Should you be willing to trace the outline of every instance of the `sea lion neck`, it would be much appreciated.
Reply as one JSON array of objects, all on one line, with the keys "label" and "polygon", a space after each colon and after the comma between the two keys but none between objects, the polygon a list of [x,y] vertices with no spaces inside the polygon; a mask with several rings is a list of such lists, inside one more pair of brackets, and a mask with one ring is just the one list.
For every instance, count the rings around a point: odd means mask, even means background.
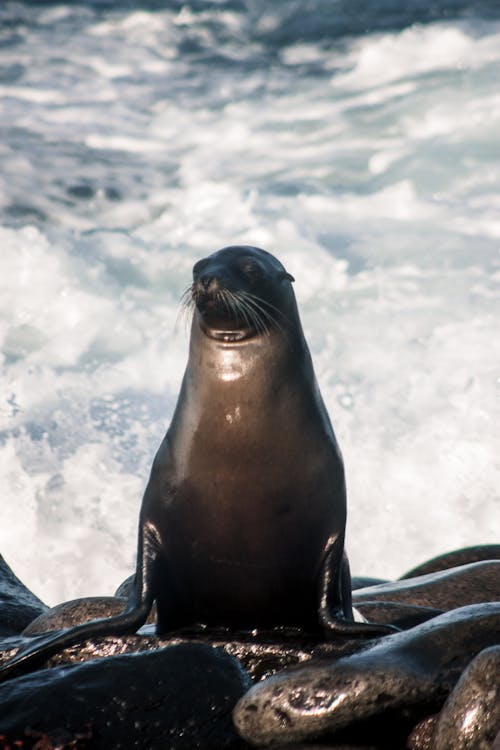
[{"label": "sea lion neck", "polygon": [[[193,377],[200,380],[237,380],[236,371],[240,371],[240,377],[251,372],[256,373],[274,372],[275,376],[282,368],[294,371],[294,363],[305,356],[309,361],[309,354],[299,321],[295,321],[293,328],[287,326],[271,327],[265,332],[259,332],[253,329],[243,328],[222,330],[207,327],[199,311],[195,311],[192,323],[188,369]],[[227,371],[228,367],[233,374],[230,378]]]},{"label": "sea lion neck", "polygon": [[282,329],[272,329],[265,333],[260,333],[232,340],[207,335],[200,326],[198,317],[195,312],[192,325],[188,364],[186,370],[184,385],[190,392],[189,400],[210,404],[214,398],[213,393],[219,393],[223,399],[239,399],[242,395],[254,399],[257,404],[271,399],[271,391],[275,389],[277,382],[289,381],[301,377],[305,362],[310,362],[309,354],[304,352],[301,337],[284,335]]},{"label": "sea lion neck", "polygon": [[278,331],[270,331],[264,334],[238,329],[234,331],[218,331],[211,329],[208,333],[200,320],[201,316],[195,314],[192,325],[189,358],[187,372],[189,379],[192,383],[196,382],[196,391],[199,395],[204,392],[206,387],[211,388],[215,382],[232,383],[243,380],[249,381],[258,377],[259,383],[267,371],[285,368],[293,352],[287,339]]}]

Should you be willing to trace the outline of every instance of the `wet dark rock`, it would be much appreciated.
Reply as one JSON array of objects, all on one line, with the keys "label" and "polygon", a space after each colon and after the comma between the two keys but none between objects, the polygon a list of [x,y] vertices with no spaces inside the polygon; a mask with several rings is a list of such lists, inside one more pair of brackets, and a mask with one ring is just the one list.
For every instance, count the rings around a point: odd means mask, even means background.
[{"label": "wet dark rock", "polygon": [[[221,648],[231,655],[237,658],[254,681],[270,676],[286,667],[299,664],[311,658],[318,645],[317,635],[305,635],[297,631],[287,631],[281,628],[267,631],[260,630],[235,632],[225,628],[209,629],[202,626],[187,628],[173,632],[165,636],[156,636],[153,626],[146,626],[136,635],[96,637],[64,649],[48,659],[42,667],[75,664],[93,659],[139,652],[156,651],[162,648],[183,643],[202,643]],[[0,641],[0,665],[14,656],[18,649],[30,644],[33,639],[26,636]],[[344,655],[360,649],[364,642],[357,639],[349,641],[340,641],[324,645],[329,648],[328,655]]]},{"label": "wet dark rock", "polygon": [[27,731],[39,733],[53,743],[62,736],[81,739],[79,746],[100,750],[139,748],[146,750],[181,750],[239,748],[243,746],[234,731],[231,721],[231,709],[251,682],[236,660],[220,650],[201,644],[182,644],[147,654],[135,654],[97,660],[83,664],[44,670],[12,680],[0,686],[0,730],[6,744],[21,741],[27,742]]},{"label": "wet dark rock", "polygon": [[499,645],[484,650],[475,658],[462,675],[456,686],[446,702],[440,715],[435,734],[433,750],[491,750],[495,738],[500,729],[500,631],[498,637]]},{"label": "wet dark rock", "polygon": [[311,659],[338,659],[362,651],[367,645],[372,643],[373,639],[367,640],[358,638],[352,639],[335,638],[335,639],[317,644],[311,653]]},{"label": "wet dark rock", "polygon": [[[483,745],[466,744],[463,716],[477,715],[475,740],[489,742],[488,749],[494,748],[495,710],[491,701],[491,685],[495,683],[494,698],[499,703],[497,650],[489,649],[476,658],[490,658],[486,666],[462,673],[481,650],[500,641],[500,604],[478,604],[442,614],[443,610],[469,603],[500,600],[499,544],[452,552],[428,563],[442,565],[436,572],[391,582],[365,577],[353,578],[353,597],[356,610],[369,622],[395,625],[406,632],[376,640],[339,638],[325,642],[323,633],[281,628],[240,631],[196,625],[159,637],[154,633],[155,612],[147,624],[135,635],[97,637],[58,652],[29,677],[14,678],[0,686],[0,748],[21,739],[25,750],[114,747],[163,748],[249,748],[243,739],[205,739],[197,719],[175,714],[182,694],[190,697],[193,662],[182,659],[163,669],[164,653],[186,648],[196,662],[198,648],[232,661],[233,656],[247,674],[234,703],[250,680],[257,684],[240,702],[235,721],[256,727],[257,736],[243,735],[255,743],[282,742],[280,750],[470,750],[483,750]],[[133,577],[126,580],[113,597],[95,597],[67,602],[50,610],[27,590],[0,557],[0,665],[38,635],[122,612]],[[74,700],[69,698],[75,682],[77,696],[86,692],[85,706],[91,709],[91,720],[79,725]],[[206,686],[206,705],[219,696],[215,670]],[[152,717],[140,737],[134,734],[132,715],[140,725],[145,715]],[[17,728],[2,723],[13,709],[21,719]],[[434,746],[438,721],[447,744]],[[21,724],[31,700],[32,719],[43,723]],[[448,570],[446,562],[465,562],[456,570]],[[50,701],[63,707],[50,714]],[[157,672],[151,665],[148,659],[159,660]],[[440,716],[439,710],[457,682]],[[145,672],[135,659],[145,659]],[[134,693],[127,677],[138,686]],[[124,707],[133,707],[129,718]],[[466,687],[460,687],[470,672]]]},{"label": "wet dark rock", "polygon": [[390,582],[386,579],[379,578],[364,576],[353,576],[351,580],[351,587],[353,591],[359,589]]},{"label": "wet dark rock", "polygon": [[280,643],[251,642],[242,640],[229,640],[225,642],[219,642],[219,646],[239,660],[255,683],[280,671],[285,668],[305,662],[311,658],[311,645],[307,646],[291,643],[287,645]]},{"label": "wet dark rock", "polygon": [[431,607],[409,604],[403,602],[381,601],[363,601],[356,604],[356,609],[367,621],[379,624],[388,624],[396,626],[398,629],[405,630],[420,624],[443,613],[444,610]]},{"label": "wet dark rock", "polygon": [[48,609],[46,605],[31,592],[15,575],[2,556],[0,556],[0,637],[19,634],[34,619]]},{"label": "wet dark rock", "polygon": [[353,604],[356,608],[360,602],[371,601],[404,602],[410,604],[449,610],[471,604],[500,600],[500,560],[490,560],[469,564],[438,572],[370,587],[353,592]]},{"label": "wet dark rock", "polygon": [[23,635],[29,636],[71,627],[95,619],[110,617],[122,612],[126,604],[126,599],[117,597],[89,597],[68,601],[48,609],[29,624],[23,631]]},{"label": "wet dark rock", "polygon": [[127,598],[131,592],[135,576],[134,573],[127,578],[120,584],[115,592],[115,597],[123,597]]},{"label": "wet dark rock", "polygon": [[408,732],[417,721],[440,707],[469,663],[482,649],[496,644],[500,628],[500,603],[487,603],[464,607],[441,615],[408,631],[381,638],[358,653],[333,661],[315,661],[282,672],[254,686],[239,702],[233,714],[236,727],[244,738],[255,745],[301,741],[331,733],[380,716],[387,732],[386,717],[408,720]]},{"label": "wet dark rock", "polygon": [[406,744],[406,750],[433,750],[433,738],[438,719],[438,715],[432,715],[418,722],[409,735]]},{"label": "wet dark rock", "polygon": [[476,562],[488,560],[500,560],[500,544],[491,544],[489,545],[478,545],[451,551],[438,556],[415,567],[401,576],[400,580],[428,574]]},{"label": "wet dark rock", "polygon": [[313,743],[313,744],[296,743],[283,745],[273,746],[272,750],[380,750],[376,747],[374,745],[346,744],[342,742],[333,744],[332,743],[322,744]]}]

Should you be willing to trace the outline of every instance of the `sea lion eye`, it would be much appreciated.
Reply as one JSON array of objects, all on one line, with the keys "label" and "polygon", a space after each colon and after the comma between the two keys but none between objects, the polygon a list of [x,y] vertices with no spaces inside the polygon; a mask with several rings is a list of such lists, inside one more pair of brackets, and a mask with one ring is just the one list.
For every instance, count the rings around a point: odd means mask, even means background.
[{"label": "sea lion eye", "polygon": [[259,263],[253,258],[249,257],[241,260],[239,264],[239,268],[244,275],[253,278],[258,277],[261,273],[261,268]]}]

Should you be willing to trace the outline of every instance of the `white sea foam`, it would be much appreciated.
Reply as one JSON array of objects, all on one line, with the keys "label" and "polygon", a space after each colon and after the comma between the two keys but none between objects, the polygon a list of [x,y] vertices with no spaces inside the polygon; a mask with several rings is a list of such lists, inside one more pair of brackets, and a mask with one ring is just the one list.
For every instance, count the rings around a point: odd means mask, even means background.
[{"label": "white sea foam", "polygon": [[[0,419],[0,471],[3,481],[0,551],[29,586],[50,603],[85,594],[111,593],[134,566],[137,514],[152,458],[172,414],[186,358],[187,334],[182,324],[174,332],[179,300],[196,259],[230,242],[257,244],[277,254],[297,279],[295,286],[320,385],[344,453],[349,487],[349,551],[354,572],[395,576],[422,559],[457,546],[498,541],[500,342],[498,335],[500,268],[498,202],[500,163],[498,159],[500,32],[498,22],[438,23],[333,42],[286,42],[273,51],[249,32],[249,20],[234,12],[116,11],[98,14],[87,7],[32,8],[12,45],[0,48],[2,123],[0,198],[4,219],[0,231],[0,339],[2,343]],[[280,23],[273,10],[254,23],[258,34],[275,33]]]}]

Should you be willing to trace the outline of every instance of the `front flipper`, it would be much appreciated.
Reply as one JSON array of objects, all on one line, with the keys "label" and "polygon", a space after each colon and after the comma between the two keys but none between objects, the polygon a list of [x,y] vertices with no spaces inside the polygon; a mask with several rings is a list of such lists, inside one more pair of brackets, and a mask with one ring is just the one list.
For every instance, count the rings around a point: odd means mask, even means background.
[{"label": "front flipper", "polygon": [[0,681],[22,674],[40,666],[52,655],[68,647],[92,637],[133,633],[145,623],[153,603],[153,591],[152,586],[159,546],[155,530],[146,523],[140,531],[137,565],[134,584],[123,613],[109,618],[91,621],[67,630],[50,633],[34,638],[30,644],[21,650],[11,659],[0,667]]},{"label": "front flipper", "polygon": [[134,632],[143,625],[147,618],[151,607],[149,603],[144,602],[137,608],[131,611],[125,610],[123,614],[114,617],[101,620],[94,620],[65,631],[59,631],[34,638],[28,646],[22,649],[11,659],[0,668],[0,681],[19,675],[38,667],[52,655],[68,647],[92,637],[108,635],[121,635]]},{"label": "front flipper", "polygon": [[355,622],[352,607],[352,599],[351,580],[348,560],[344,550],[344,535],[342,534],[329,542],[324,561],[320,584],[319,621],[329,636],[362,637],[379,636],[392,634],[399,631],[395,626],[364,622]]}]

